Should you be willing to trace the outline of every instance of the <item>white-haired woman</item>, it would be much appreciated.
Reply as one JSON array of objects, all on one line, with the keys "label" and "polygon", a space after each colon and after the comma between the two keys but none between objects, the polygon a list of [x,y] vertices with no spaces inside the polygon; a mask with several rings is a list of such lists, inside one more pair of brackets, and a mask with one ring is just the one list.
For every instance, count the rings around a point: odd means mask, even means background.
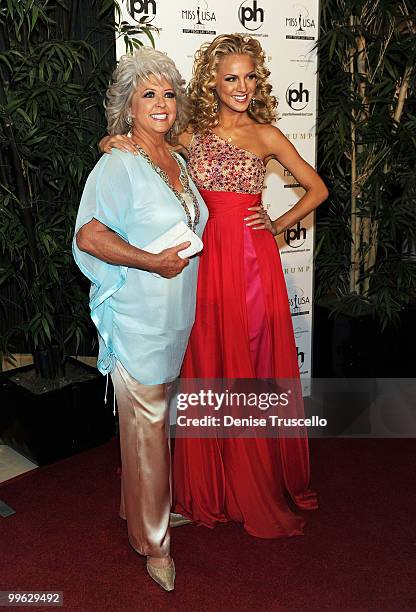
[{"label": "white-haired woman", "polygon": [[118,404],[122,466],[122,493],[120,515],[127,520],[129,542],[137,552],[147,556],[147,569],[152,578],[168,591],[174,588],[175,568],[170,553],[169,517],[171,501],[169,440],[166,432],[169,384],[178,376],[194,319],[198,258],[180,258],[179,253],[191,244],[186,242],[154,254],[147,251],[146,246],[182,220],[201,237],[207,218],[207,210],[182,161],[169,147],[188,122],[187,105],[182,79],[172,60],[162,53],[146,47],[121,58],[106,96],[106,111],[109,134],[130,134],[138,155],[115,150],[101,158],[88,177],[77,217],[73,248],[74,257],[81,270],[92,282],[90,298],[91,316],[97,328],[99,341],[98,368],[102,374],[111,374]]}]

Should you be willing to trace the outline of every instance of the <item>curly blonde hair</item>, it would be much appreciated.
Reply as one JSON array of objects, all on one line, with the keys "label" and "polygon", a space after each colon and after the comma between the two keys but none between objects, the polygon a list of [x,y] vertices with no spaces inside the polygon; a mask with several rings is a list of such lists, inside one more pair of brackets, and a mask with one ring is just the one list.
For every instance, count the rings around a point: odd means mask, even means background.
[{"label": "curly blonde hair", "polygon": [[253,37],[236,34],[218,36],[210,43],[204,43],[196,53],[193,71],[193,75],[188,87],[188,94],[191,104],[191,117],[190,124],[195,131],[204,132],[218,125],[218,114],[216,108],[218,98],[215,91],[215,87],[218,65],[223,58],[232,54],[239,54],[248,55],[254,60],[257,83],[255,94],[255,102],[251,104],[248,109],[249,116],[259,123],[270,123],[278,117],[275,109],[277,105],[277,99],[270,94],[272,87],[268,80],[270,72],[265,65],[265,55],[259,42]]},{"label": "curly blonde hair", "polygon": [[131,54],[123,55],[112,75],[112,83],[107,90],[104,104],[107,120],[107,127],[109,135],[120,134],[127,134],[130,129],[128,118],[131,100],[139,84],[147,80],[150,76],[154,76],[158,79],[164,78],[171,84],[176,96],[177,114],[175,122],[166,136],[166,140],[174,145],[177,141],[177,136],[182,133],[188,124],[190,107],[184,86],[185,82],[173,61],[165,54],[150,47],[143,46],[137,49]]}]

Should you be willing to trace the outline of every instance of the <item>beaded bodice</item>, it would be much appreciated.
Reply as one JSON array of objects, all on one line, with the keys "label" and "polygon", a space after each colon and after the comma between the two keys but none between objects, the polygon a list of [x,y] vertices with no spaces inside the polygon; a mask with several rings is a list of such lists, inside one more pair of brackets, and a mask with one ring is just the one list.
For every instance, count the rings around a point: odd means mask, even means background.
[{"label": "beaded bodice", "polygon": [[265,167],[261,158],[253,153],[240,148],[233,144],[226,141],[210,131],[204,134],[194,134],[190,147],[190,153],[188,165],[189,173],[198,188],[213,191],[224,191],[254,194],[260,193],[262,189],[265,175]]}]

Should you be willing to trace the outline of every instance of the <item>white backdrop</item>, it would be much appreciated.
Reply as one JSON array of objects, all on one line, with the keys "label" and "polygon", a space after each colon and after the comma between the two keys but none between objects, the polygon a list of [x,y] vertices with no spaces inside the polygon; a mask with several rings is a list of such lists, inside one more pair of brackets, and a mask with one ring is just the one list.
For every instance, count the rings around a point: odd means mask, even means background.
[{"label": "white backdrop", "polygon": [[[156,48],[166,52],[175,62],[186,81],[191,77],[194,53],[202,43],[224,33],[244,33],[258,38],[266,52],[274,94],[279,100],[279,119],[277,125],[295,146],[299,152],[311,165],[315,166],[316,149],[315,132],[317,97],[317,57],[313,49],[318,33],[319,0],[302,0],[301,4],[282,0],[126,0],[122,4],[124,20],[133,24],[146,16],[160,31],[155,37]],[[311,371],[313,265],[314,224],[312,215],[288,230],[278,241],[288,290],[304,393],[308,394]],[[303,192],[291,175],[276,162],[270,162],[267,168],[266,189],[262,200],[271,206],[271,217],[275,218],[293,206]],[[117,42],[117,57],[125,53],[123,39]]]}]

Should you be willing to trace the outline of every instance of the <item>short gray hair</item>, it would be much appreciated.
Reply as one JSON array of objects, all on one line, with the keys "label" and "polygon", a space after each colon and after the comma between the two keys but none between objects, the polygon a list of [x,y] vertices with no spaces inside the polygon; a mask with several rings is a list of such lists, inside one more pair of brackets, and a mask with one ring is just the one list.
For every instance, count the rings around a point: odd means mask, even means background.
[{"label": "short gray hair", "polygon": [[130,127],[127,120],[131,100],[139,84],[147,80],[151,75],[159,79],[164,78],[171,84],[176,96],[177,110],[177,119],[165,138],[175,144],[177,136],[185,130],[189,121],[189,104],[184,87],[185,82],[173,61],[165,54],[150,47],[143,46],[137,49],[131,54],[123,55],[120,59],[117,67],[114,71],[112,77],[112,83],[107,90],[104,104],[106,111],[108,133],[111,135],[128,133]]}]

